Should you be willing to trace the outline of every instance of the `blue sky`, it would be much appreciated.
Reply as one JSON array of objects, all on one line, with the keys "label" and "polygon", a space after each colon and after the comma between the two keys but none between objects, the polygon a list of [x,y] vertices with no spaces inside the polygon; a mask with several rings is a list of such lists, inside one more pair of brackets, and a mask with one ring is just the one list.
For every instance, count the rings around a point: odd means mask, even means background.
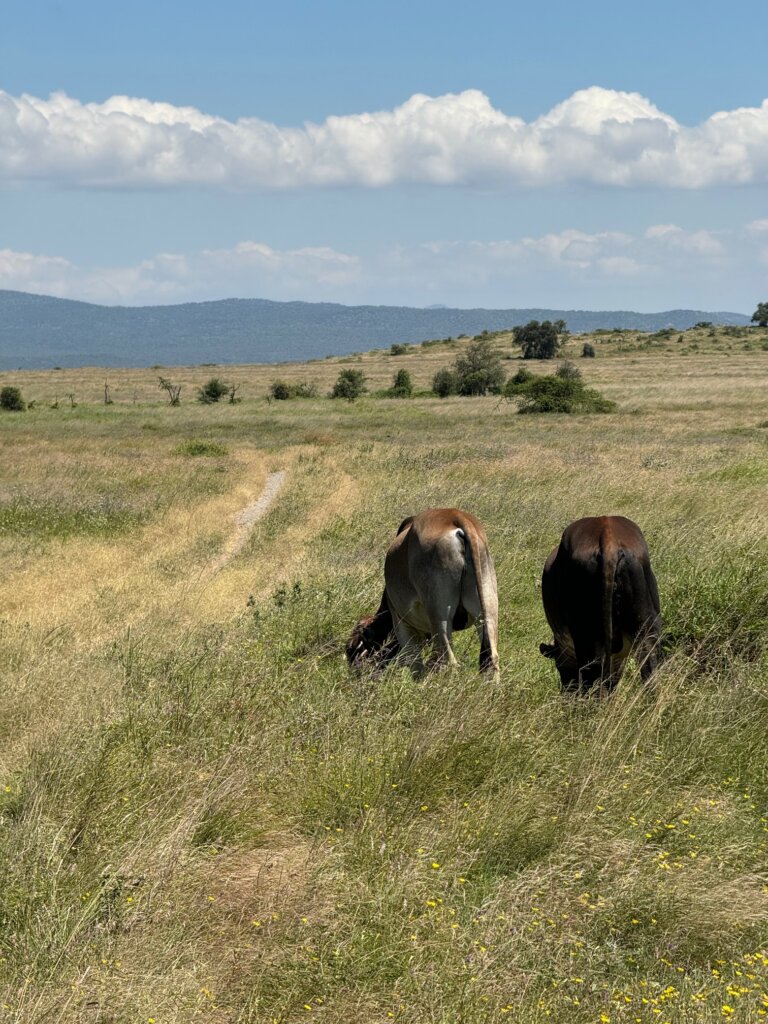
[{"label": "blue sky", "polygon": [[0,24],[0,286],[113,303],[167,302],[238,296],[385,303],[659,309],[680,306],[748,311],[768,295],[768,79],[759,48],[768,23],[765,3],[508,3],[394,2],[382,5],[341,2],[275,4],[138,2],[127,5],[49,0],[3,8]]}]

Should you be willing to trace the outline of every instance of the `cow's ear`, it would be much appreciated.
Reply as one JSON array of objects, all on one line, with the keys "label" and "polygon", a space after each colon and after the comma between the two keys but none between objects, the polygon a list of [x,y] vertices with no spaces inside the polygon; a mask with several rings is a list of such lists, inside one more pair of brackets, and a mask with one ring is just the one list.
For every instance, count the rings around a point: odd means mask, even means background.
[{"label": "cow's ear", "polygon": [[556,655],[556,648],[554,644],[549,644],[541,643],[539,647],[540,653],[547,658],[553,659]]}]

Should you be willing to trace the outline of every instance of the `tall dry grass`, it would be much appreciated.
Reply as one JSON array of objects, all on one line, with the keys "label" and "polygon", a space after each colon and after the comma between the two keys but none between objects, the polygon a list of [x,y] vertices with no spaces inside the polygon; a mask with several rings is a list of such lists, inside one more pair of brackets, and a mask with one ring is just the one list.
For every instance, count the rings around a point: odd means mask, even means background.
[{"label": "tall dry grass", "polygon": [[[648,351],[598,358],[586,372],[621,408],[605,417],[521,417],[493,399],[273,403],[251,400],[233,407],[139,405],[47,410],[2,418],[0,634],[0,989],[4,1020],[15,1022],[291,1022],[316,1016],[335,1021],[705,1022],[761,1020],[768,1009],[768,800],[766,735],[768,550],[764,498],[766,472],[766,357],[761,353],[680,356]],[[383,552],[398,521],[422,507],[455,503],[478,514],[487,527],[500,581],[502,678],[497,686],[476,677],[474,637],[457,637],[460,668],[417,681],[396,667],[379,679],[349,677],[341,653],[349,625],[378,601]],[[609,701],[564,699],[537,644],[547,637],[537,584],[544,558],[570,519],[600,512],[626,513],[642,524],[659,578],[669,651],[652,687],[642,686],[633,668]],[[234,514],[257,497],[269,472],[286,470],[285,485],[238,555],[212,574],[235,528]]]}]

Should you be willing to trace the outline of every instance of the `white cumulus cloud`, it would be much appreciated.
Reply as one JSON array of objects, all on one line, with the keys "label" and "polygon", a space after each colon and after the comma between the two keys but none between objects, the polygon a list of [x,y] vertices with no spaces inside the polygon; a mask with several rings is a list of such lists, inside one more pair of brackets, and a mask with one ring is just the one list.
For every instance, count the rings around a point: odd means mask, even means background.
[{"label": "white cumulus cloud", "polygon": [[0,182],[39,181],[76,187],[141,188],[198,185],[240,189],[333,186],[381,187],[401,183],[493,185],[499,187],[534,187],[581,181],[598,185],[691,188],[768,182],[768,105],[716,112],[699,125],[683,126],[640,94],[593,87],[578,91],[532,123],[500,111],[478,89],[435,97],[417,94],[392,110],[329,117],[322,123],[287,128],[253,117],[230,121],[190,108],[119,95],[100,103],[85,103],[59,92],[46,99],[0,92]]}]

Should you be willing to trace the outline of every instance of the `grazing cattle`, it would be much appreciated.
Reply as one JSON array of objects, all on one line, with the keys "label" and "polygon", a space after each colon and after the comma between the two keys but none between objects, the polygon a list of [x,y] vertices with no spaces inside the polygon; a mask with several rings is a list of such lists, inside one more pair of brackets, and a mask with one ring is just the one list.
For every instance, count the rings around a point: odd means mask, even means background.
[{"label": "grazing cattle", "polygon": [[382,666],[399,654],[413,668],[420,666],[420,649],[427,640],[434,639],[437,664],[456,664],[451,644],[452,633],[475,623],[480,637],[480,670],[494,675],[498,673],[497,635],[498,605],[495,571],[483,527],[471,514],[452,508],[427,510],[403,521],[385,556],[385,587],[378,612],[357,622],[347,647],[347,659],[353,667],[363,667],[369,659]]},{"label": "grazing cattle", "polygon": [[661,626],[659,596],[646,542],[640,528],[622,515],[582,518],[567,527],[558,546],[547,558],[542,577],[542,595],[545,613],[554,635],[553,644],[540,644],[540,653],[555,660],[564,690],[586,692],[598,682],[608,692],[617,684],[632,648],[640,664],[641,677],[646,681],[657,665]]}]

